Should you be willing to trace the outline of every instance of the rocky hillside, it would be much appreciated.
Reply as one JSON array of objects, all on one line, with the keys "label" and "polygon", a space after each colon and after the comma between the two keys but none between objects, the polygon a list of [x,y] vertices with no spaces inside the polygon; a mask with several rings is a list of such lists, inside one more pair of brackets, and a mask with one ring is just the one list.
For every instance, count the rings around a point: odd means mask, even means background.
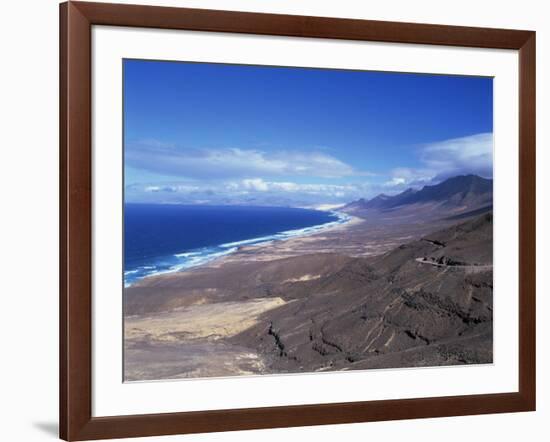
[{"label": "rocky hillside", "polygon": [[[264,273],[266,269],[248,274],[262,290],[261,296],[278,296],[288,303],[265,314],[255,326],[231,338],[232,343],[256,350],[266,359],[269,372],[296,372],[317,370],[354,369],[487,363],[492,362],[492,212],[483,215],[400,246],[385,254],[370,258],[339,258],[336,265],[326,265],[332,259],[307,256],[293,258],[272,264],[278,266]],[[278,283],[270,283],[272,276],[277,278]]]}]

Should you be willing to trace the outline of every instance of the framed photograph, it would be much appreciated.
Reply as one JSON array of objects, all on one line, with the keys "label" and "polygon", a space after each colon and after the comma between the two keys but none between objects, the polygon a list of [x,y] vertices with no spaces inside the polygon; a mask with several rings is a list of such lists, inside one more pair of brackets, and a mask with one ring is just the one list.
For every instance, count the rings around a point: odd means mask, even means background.
[{"label": "framed photograph", "polygon": [[60,251],[60,438],[82,440],[525,411],[535,410],[535,32],[116,4],[70,2],[60,5]]}]

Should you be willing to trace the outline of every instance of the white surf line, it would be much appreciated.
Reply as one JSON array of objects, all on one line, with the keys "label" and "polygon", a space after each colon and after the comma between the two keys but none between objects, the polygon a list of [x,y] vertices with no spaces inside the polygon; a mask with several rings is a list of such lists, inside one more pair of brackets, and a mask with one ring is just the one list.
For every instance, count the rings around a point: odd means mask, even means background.
[{"label": "white surf line", "polygon": [[[248,245],[251,247],[258,247],[267,245],[274,242],[283,242],[290,239],[306,237],[325,232],[331,229],[342,226],[352,221],[355,218],[342,212],[329,211],[332,215],[337,216],[338,220],[305,228],[285,231],[269,236],[262,237],[254,239],[245,240],[223,244],[219,247],[232,247],[237,249],[219,258],[220,259],[237,252],[239,247],[244,245]],[[214,260],[208,262],[213,262]]]},{"label": "white surf line", "polygon": [[[186,262],[146,275],[131,282],[125,282],[123,287],[127,288],[131,286],[135,283],[147,278],[193,269],[207,264],[211,264],[228,256],[238,252],[240,246],[246,245],[255,246],[262,246],[277,241],[283,241],[294,238],[311,236],[318,233],[325,232],[333,228],[345,225],[355,218],[345,213],[332,210],[323,210],[337,217],[337,220],[300,229],[289,230],[270,235],[222,244],[216,247],[223,249],[202,256],[200,251],[191,251],[173,254],[176,258],[183,257],[193,257],[190,262]],[[131,274],[132,271],[126,271],[124,276]]]}]

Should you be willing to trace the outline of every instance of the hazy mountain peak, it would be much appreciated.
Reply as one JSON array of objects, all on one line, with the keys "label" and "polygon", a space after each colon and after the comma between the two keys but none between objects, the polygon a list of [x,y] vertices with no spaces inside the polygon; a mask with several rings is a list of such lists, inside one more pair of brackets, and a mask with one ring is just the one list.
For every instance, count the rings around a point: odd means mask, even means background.
[{"label": "hazy mountain peak", "polygon": [[465,210],[471,210],[492,203],[492,193],[493,181],[473,174],[468,174],[451,177],[435,185],[427,185],[419,190],[409,188],[399,194],[392,196],[381,194],[367,201],[363,199],[353,202],[343,208],[354,211],[370,210],[374,209],[379,210],[385,210],[415,204],[420,204],[435,203],[449,207],[459,207]]}]

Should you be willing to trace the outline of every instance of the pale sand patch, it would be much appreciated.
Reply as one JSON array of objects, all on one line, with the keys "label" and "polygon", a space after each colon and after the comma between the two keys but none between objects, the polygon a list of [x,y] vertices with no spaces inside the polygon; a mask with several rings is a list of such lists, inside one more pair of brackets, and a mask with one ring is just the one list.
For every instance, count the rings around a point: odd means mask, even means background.
[{"label": "pale sand patch", "polygon": [[347,214],[350,218],[346,223],[340,224],[337,225],[322,232],[331,231],[346,230],[352,227],[356,226],[365,222],[366,221],[362,218],[357,217],[349,214]]},{"label": "pale sand patch", "polygon": [[186,378],[209,377],[218,377],[259,374],[265,372],[265,363],[261,356],[254,351],[238,346],[227,344],[220,340],[216,341],[206,341],[196,340],[184,344],[176,343],[156,343],[152,345],[129,345],[125,351],[125,382]]},{"label": "pale sand patch", "polygon": [[221,338],[233,336],[251,327],[257,323],[259,315],[267,311],[283,305],[287,303],[281,298],[258,298],[253,300],[241,302],[226,302],[210,304],[199,304],[176,310],[144,317],[126,317],[125,322],[125,341],[170,342],[180,342],[203,338],[211,340],[217,340]]},{"label": "pale sand patch", "polygon": [[308,274],[301,276],[302,277],[288,279],[283,281],[283,283],[284,283],[293,282],[291,283],[298,282],[303,282],[317,279],[321,278],[322,275],[313,275]]}]

